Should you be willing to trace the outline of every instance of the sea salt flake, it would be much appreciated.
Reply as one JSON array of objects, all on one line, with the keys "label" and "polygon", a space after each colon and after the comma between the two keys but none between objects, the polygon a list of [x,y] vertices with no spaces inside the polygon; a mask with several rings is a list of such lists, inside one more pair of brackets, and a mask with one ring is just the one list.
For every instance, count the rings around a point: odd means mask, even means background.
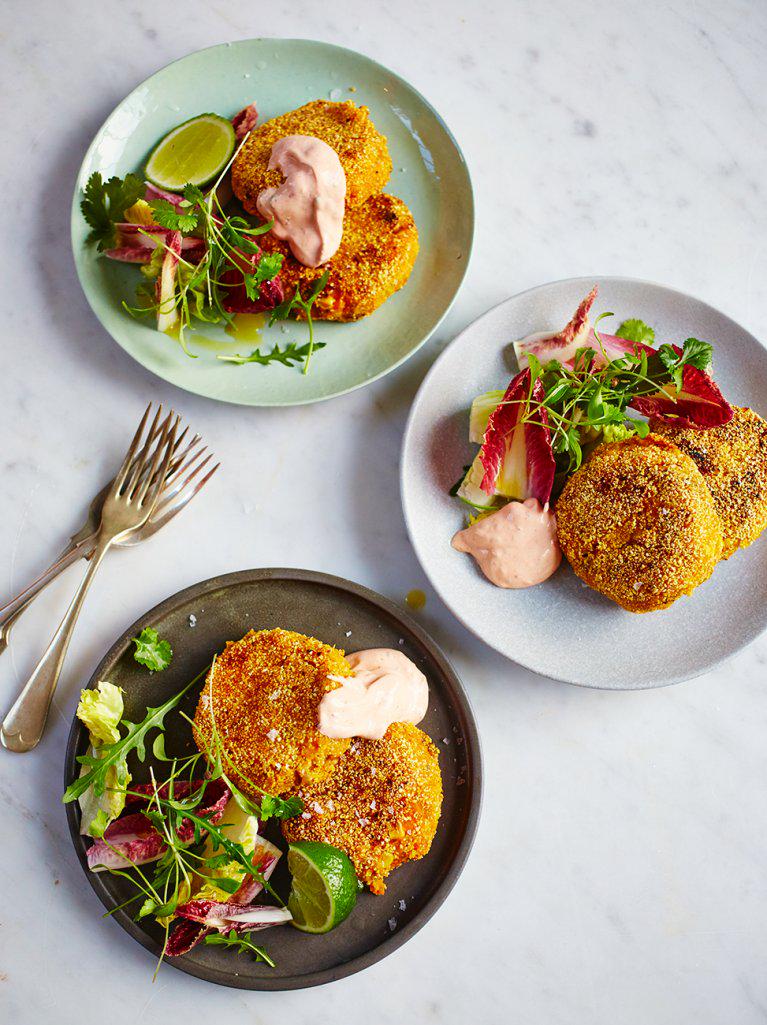
[{"label": "sea salt flake", "polygon": [[405,911],[407,906],[406,902],[403,898],[398,901],[398,906],[400,911]]},{"label": "sea salt flake", "polygon": [[189,625],[192,629],[196,626],[197,622],[197,618],[194,614],[190,614],[188,618]]},{"label": "sea salt flake", "polygon": [[271,728],[266,735],[268,740],[272,742],[276,740],[279,735],[278,731],[274,728]]},{"label": "sea salt flake", "polygon": [[395,917],[388,918],[388,927],[391,932],[395,931],[397,925],[397,921]]}]

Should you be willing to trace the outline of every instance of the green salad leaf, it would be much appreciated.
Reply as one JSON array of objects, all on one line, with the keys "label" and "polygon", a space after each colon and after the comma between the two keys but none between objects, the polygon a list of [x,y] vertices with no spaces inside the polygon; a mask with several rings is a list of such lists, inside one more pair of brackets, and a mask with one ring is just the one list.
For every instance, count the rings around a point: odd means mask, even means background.
[{"label": "green salad leaf", "polygon": [[134,174],[128,174],[124,179],[114,176],[104,182],[100,172],[93,172],[85,186],[83,198],[81,202],[81,210],[86,221],[92,229],[86,240],[88,244],[96,242],[99,252],[109,247],[114,237],[114,224],[123,220],[125,211],[144,195],[145,185],[141,178]]},{"label": "green salad leaf", "polygon": [[[286,366],[292,366],[298,363],[304,363],[311,354],[312,349],[308,342],[300,346],[294,342],[290,342],[282,349],[278,346],[269,351],[262,353],[260,347],[247,356],[237,355],[217,355],[219,360],[237,365],[242,365],[248,363],[256,363],[262,365],[268,365],[274,362],[280,363]],[[314,352],[324,347],[325,343],[314,343],[313,348]]]},{"label": "green salad leaf", "polygon": [[172,651],[170,643],[166,640],[160,638],[156,630],[151,627],[145,627],[137,638],[133,638],[133,642],[136,646],[134,653],[134,660],[153,671],[161,671],[167,668],[172,658]]},{"label": "green salad leaf", "polygon": [[616,331],[616,336],[627,340],[652,346],[655,338],[655,334],[654,329],[638,318],[632,318],[623,321]]}]

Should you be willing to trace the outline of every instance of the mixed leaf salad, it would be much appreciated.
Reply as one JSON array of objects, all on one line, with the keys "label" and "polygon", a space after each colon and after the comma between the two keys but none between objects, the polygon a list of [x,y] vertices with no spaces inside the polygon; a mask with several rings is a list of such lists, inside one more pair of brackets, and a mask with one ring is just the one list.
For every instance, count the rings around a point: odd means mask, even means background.
[{"label": "mixed leaf salad", "polygon": [[544,506],[559,493],[568,477],[579,468],[585,455],[597,444],[649,434],[648,417],[702,429],[726,424],[734,413],[711,376],[713,345],[690,337],[681,346],[664,343],[656,348],[654,330],[639,319],[624,320],[613,336],[598,329],[598,323],[614,314],[602,313],[592,324],[589,315],[597,293],[596,286],[582,301],[570,322],[559,333],[533,335],[514,344],[520,369],[505,391],[489,391],[473,400],[470,417],[470,442],[480,445],[479,451],[451,492],[472,509],[472,520],[491,513],[509,500],[535,498]]},{"label": "mixed leaf salad", "polygon": [[[265,821],[290,818],[303,813],[303,803],[298,797],[283,798],[252,788],[262,796],[256,804],[232,781],[233,769],[215,724],[211,691],[211,736],[205,750],[181,757],[168,756],[165,749],[165,720],[173,712],[192,723],[178,705],[202,678],[207,677],[206,687],[212,688],[214,662],[163,704],[148,709],[139,723],[125,719],[122,690],[104,680],[95,689],[83,690],[76,714],[89,733],[89,747],[78,759],[81,774],[67,786],[62,801],[80,803],[80,833],[93,839],[86,856],[91,872],[110,872],[128,881],[134,893],[111,912],[129,907],[136,921],[152,917],[162,929],[162,958],[183,955],[201,942],[246,952],[273,967],[275,962],[253,939],[254,932],[293,921],[303,931],[322,932],[338,924],[354,907],[358,884],[351,862],[343,852],[323,843],[316,863],[333,861],[335,878],[345,877],[345,912],[326,926],[309,928],[302,916],[301,897],[290,855],[288,860],[295,882],[286,903],[268,882],[283,852],[261,834]],[[134,660],[155,672],[166,668],[172,656],[169,643],[147,627],[135,640]],[[135,783],[127,765],[129,756],[144,764],[151,739],[148,782]],[[307,872],[307,858],[297,857],[302,872]],[[262,892],[272,899],[270,903],[255,902]]]},{"label": "mixed leaf salad", "polygon": [[[218,359],[231,364],[301,365],[306,374],[312,354],[324,345],[314,341],[312,306],[327,285],[328,273],[323,274],[305,298],[297,285],[294,295],[286,296],[280,277],[283,255],[263,252],[256,239],[270,230],[273,222],[254,224],[239,210],[227,212],[233,201],[227,172],[255,126],[259,115],[253,103],[228,121],[215,115],[203,115],[174,129],[161,141],[150,156],[145,171],[148,177],[154,170],[154,182],[136,174],[104,180],[99,172],[92,173],[85,187],[80,209],[91,230],[86,240],[108,259],[141,266],[136,305],[122,304],[132,316],[155,316],[157,329],[176,338],[188,356],[198,358],[188,347],[188,332],[199,324],[233,325],[236,314],[268,313],[269,325],[298,314],[308,322],[308,340],[300,345],[294,342],[263,352],[258,348],[249,355],[217,355]],[[212,183],[205,183],[210,167],[197,175],[179,160],[179,132],[188,139],[184,152],[193,147],[197,129],[209,130],[212,123],[232,133],[232,148],[221,151],[224,162]],[[156,167],[165,167],[165,177],[157,178]],[[198,142],[209,150],[207,133]],[[178,179],[180,172],[188,172],[193,180]],[[175,168],[177,181],[169,172]]]}]

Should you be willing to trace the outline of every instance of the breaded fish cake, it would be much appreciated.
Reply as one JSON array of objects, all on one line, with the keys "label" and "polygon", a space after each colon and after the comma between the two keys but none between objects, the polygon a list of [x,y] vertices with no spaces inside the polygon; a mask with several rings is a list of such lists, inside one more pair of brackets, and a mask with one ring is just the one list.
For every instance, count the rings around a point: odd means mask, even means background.
[{"label": "breaded fish cake", "polygon": [[418,233],[411,212],[402,200],[386,194],[380,194],[370,198],[360,207],[346,211],[341,246],[329,261],[317,268],[303,266],[292,255],[288,245],[269,233],[259,238],[259,243],[265,251],[283,253],[284,259],[280,275],[286,296],[292,296],[298,284],[304,297],[308,296],[314,283],[327,270],[329,274],[328,283],[312,308],[313,319],[351,321],[369,315],[405,284],[412,270],[418,251]]},{"label": "breaded fish cake", "polygon": [[752,410],[744,407],[733,407],[734,416],[727,424],[704,430],[674,427],[655,420],[651,421],[651,430],[672,442],[693,459],[713,497],[715,506],[723,525],[724,541],[722,558],[727,559],[740,548],[749,546],[767,526],[767,422]]},{"label": "breaded fish cake", "polygon": [[268,170],[271,148],[279,139],[296,134],[316,137],[327,143],[336,151],[346,176],[346,207],[357,207],[382,190],[393,168],[385,137],[378,132],[370,118],[368,107],[358,107],[350,101],[340,102],[314,100],[295,110],[274,118],[255,129],[232,166],[231,179],[233,191],[248,212],[257,214],[256,199],[265,187],[278,187],[284,176],[277,170]]},{"label": "breaded fish cake", "polygon": [[303,783],[328,777],[351,741],[326,738],[317,730],[318,706],[325,692],[342,685],[328,678],[329,674],[345,677],[353,674],[341,651],[300,633],[278,629],[248,632],[239,642],[229,642],[212,667],[199,699],[194,721],[194,737],[201,751],[212,748],[211,707],[227,773],[241,790],[258,801],[259,789],[276,796],[292,790]]},{"label": "breaded fish cake", "polygon": [[587,462],[568,480],[555,508],[560,546],[576,574],[590,586],[631,612],[645,612],[666,608],[684,594],[688,594],[710,576],[722,552],[722,526],[712,498],[693,460],[665,439],[651,434],[645,439],[633,438],[597,447]]},{"label": "breaded fish cake", "polygon": [[306,785],[297,792],[306,803],[303,815],[283,821],[283,834],[288,841],[311,840],[326,842],[346,852],[353,863],[358,876],[376,894],[385,893],[385,876],[406,861],[420,859],[429,852],[438,823],[443,796],[437,749],[427,735],[410,723],[392,724],[382,740],[355,739],[339,761],[335,773],[323,782]]}]

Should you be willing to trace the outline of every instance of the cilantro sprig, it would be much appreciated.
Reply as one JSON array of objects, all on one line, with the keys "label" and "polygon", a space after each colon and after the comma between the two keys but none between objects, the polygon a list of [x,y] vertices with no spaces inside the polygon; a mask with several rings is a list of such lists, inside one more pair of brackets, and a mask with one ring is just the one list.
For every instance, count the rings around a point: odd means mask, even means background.
[{"label": "cilantro sprig", "polygon": [[99,252],[108,249],[114,238],[114,224],[124,219],[125,211],[143,196],[145,187],[141,179],[135,174],[128,174],[123,180],[115,176],[111,177],[105,182],[99,172],[93,172],[87,181],[81,203],[81,211],[91,230],[86,240],[88,244],[96,243]]}]

